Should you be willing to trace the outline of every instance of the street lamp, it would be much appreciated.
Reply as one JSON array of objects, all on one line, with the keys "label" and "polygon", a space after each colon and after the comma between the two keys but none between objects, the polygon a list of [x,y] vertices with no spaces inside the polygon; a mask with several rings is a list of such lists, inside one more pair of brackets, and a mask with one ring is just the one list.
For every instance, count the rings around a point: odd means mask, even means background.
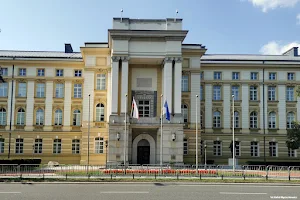
[{"label": "street lamp", "polygon": [[196,95],[196,172],[198,175],[198,95]]},{"label": "street lamp", "polygon": [[233,154],[232,157],[233,171],[235,171],[235,138],[234,131],[235,125],[235,121],[234,116],[235,118],[234,103],[234,95],[232,95],[232,135],[233,139],[232,146],[233,152],[232,150]]},{"label": "street lamp", "polygon": [[204,152],[205,156],[204,154],[205,158],[205,168],[206,170],[207,162],[207,155],[206,157],[207,151],[207,146],[205,141],[204,150]]},{"label": "street lamp", "polygon": [[91,96],[89,93],[88,99],[89,97],[88,101],[89,99],[88,114],[88,143],[87,158],[87,174],[89,173],[89,169],[90,153],[90,96]]},{"label": "street lamp", "polygon": [[108,140],[105,140],[106,154],[106,170],[107,168],[107,152],[108,154],[107,150],[108,144]]}]

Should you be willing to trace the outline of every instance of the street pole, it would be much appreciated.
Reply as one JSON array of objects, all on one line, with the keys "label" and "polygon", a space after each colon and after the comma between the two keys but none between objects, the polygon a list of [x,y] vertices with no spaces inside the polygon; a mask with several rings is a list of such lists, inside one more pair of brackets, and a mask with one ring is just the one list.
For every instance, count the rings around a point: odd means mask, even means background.
[{"label": "street pole", "polygon": [[87,155],[88,157],[87,166],[88,164],[87,169],[87,174],[89,171],[89,161],[90,157],[89,159],[90,154],[89,156],[90,152],[90,93],[89,95],[89,106],[88,110],[89,108],[88,113],[88,148]]},{"label": "street pole", "polygon": [[198,95],[196,95],[196,174],[198,174]]},{"label": "street pole", "polygon": [[[266,128],[265,125],[265,86],[264,82],[265,83],[264,79],[265,81],[264,73],[265,75],[265,71],[263,67],[263,136],[264,135],[263,139],[264,147],[263,146],[264,152],[264,161],[265,167],[267,166],[266,161],[266,143],[265,128]],[[264,65],[264,60],[263,63]]]},{"label": "street pole", "polygon": [[125,112],[124,110],[125,119],[124,121],[125,125],[124,140],[124,169],[126,169],[126,148],[127,132],[127,126],[126,128],[127,122],[127,94],[125,94]]},{"label": "street pole", "polygon": [[163,94],[161,94],[161,139],[160,144],[161,142],[160,147],[160,164],[162,170],[163,158]]},{"label": "street pole", "polygon": [[10,159],[11,149],[11,142],[12,126],[12,116],[13,106],[13,102],[14,86],[14,65],[13,63],[12,74],[12,78],[11,93],[10,109],[10,118],[9,133],[9,146],[8,155],[8,159]]},{"label": "street pole", "polygon": [[234,132],[235,126],[234,128],[235,124],[235,120],[234,116],[235,118],[234,105],[234,95],[232,95],[232,133],[233,137],[232,135],[233,139],[232,145],[233,151],[233,156],[232,161],[233,167],[233,171],[235,171],[235,137]]},{"label": "street pole", "polygon": [[107,168],[107,150],[108,144],[108,140],[105,141],[106,153],[106,170]]},{"label": "street pole", "polygon": [[204,148],[205,158],[205,168],[206,170],[207,162],[206,153],[207,155],[206,147],[207,149],[206,140],[205,143],[204,147],[205,149]]}]

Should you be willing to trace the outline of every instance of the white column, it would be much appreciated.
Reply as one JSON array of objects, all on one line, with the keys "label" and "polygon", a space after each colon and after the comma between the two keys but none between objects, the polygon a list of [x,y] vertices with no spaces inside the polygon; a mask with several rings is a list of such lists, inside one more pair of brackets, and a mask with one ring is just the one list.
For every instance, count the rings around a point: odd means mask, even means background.
[{"label": "white column", "polygon": [[205,97],[205,129],[211,129],[212,127],[212,85],[210,84],[206,84],[205,87],[205,94],[206,92]]},{"label": "white column", "polygon": [[265,128],[267,132],[268,126],[268,117],[267,113],[268,107],[268,87],[269,86],[265,85],[265,99],[263,99],[263,86],[261,84],[260,89],[260,120],[259,118],[260,122],[260,127],[262,130],[263,132],[263,100],[266,102],[264,102],[265,104]]},{"label": "white column", "polygon": [[89,95],[91,95],[90,98],[90,106],[91,104],[90,111],[90,120],[93,121],[93,116],[94,106],[95,106],[93,102],[94,102],[94,80],[95,75],[94,71],[84,71],[83,77],[84,75],[83,93],[83,119],[82,117],[83,126],[85,126],[87,127],[88,118],[89,108]]},{"label": "white column", "polygon": [[65,84],[65,91],[64,100],[64,104],[63,119],[64,117],[63,124],[63,130],[66,131],[70,131],[71,127],[70,127],[71,109],[71,105],[72,87],[72,82],[70,81],[66,81]]},{"label": "white column", "polygon": [[[122,60],[122,70],[121,91],[122,91],[121,94],[121,113],[125,113],[125,94],[128,94],[128,74],[129,76],[128,69],[129,71],[128,62],[128,57],[124,57]],[[127,110],[128,112],[128,109]]]},{"label": "white column", "polygon": [[113,114],[117,114],[118,112],[118,85],[119,77],[118,79],[119,73],[119,59],[121,58],[113,56],[115,57],[112,57],[111,77],[111,113]]},{"label": "white column", "polygon": [[34,96],[35,86],[34,81],[28,81],[27,84],[27,93],[26,110],[26,125],[25,130],[28,131],[32,131],[33,129],[33,121],[34,103]]},{"label": "white column", "polygon": [[200,98],[200,73],[191,73],[191,96],[190,101],[191,99],[190,110],[190,120],[193,125],[194,126],[195,126],[196,120],[196,95],[198,95],[199,96],[198,100],[198,124],[200,120],[199,118],[200,118],[199,112],[200,113],[199,109],[200,105],[199,101]]},{"label": "white column", "polygon": [[[174,78],[175,76],[174,85],[174,114],[182,113],[181,112],[181,99],[182,97],[181,92],[182,92],[181,88],[182,70],[182,62],[181,58],[178,58],[175,63]],[[199,84],[198,87],[199,89]]]},{"label": "white column", "polygon": [[111,71],[108,71],[107,76],[107,106],[106,104],[107,108],[107,122],[109,119],[110,114],[111,116],[111,91],[112,93],[111,88]]},{"label": "white column", "polygon": [[15,110],[15,102],[16,86],[16,82],[15,80],[13,84],[12,83],[11,80],[8,84],[8,92],[7,109],[6,113],[7,111],[7,125],[6,130],[9,130],[10,123],[11,107],[11,93],[12,85],[13,85],[13,95],[12,99],[13,97],[12,108],[12,129],[13,131],[14,123],[15,119],[14,118],[15,114],[14,116]]},{"label": "white column", "polygon": [[231,86],[228,84],[224,84],[223,89],[223,128],[226,129],[230,129],[231,125],[231,123],[230,123],[232,118],[231,115],[231,102],[232,96],[231,98],[232,93],[231,90]]},{"label": "white column", "polygon": [[279,117],[278,122],[279,122],[279,126],[278,126],[280,130],[285,130],[286,128],[286,89],[285,85],[278,85],[278,101],[279,99],[278,107],[278,111],[277,116]]},{"label": "white column", "polygon": [[46,84],[46,97],[45,110],[44,115],[45,113],[45,123],[44,130],[47,131],[51,131],[52,129],[52,113],[53,95],[53,81],[47,81]]},{"label": "white column", "polygon": [[[163,85],[164,88],[163,93],[164,97],[162,98],[165,100],[167,100],[169,109],[170,114],[171,113],[173,113],[172,108],[172,60],[173,62],[172,58],[165,58],[164,63],[164,70],[163,77],[164,75],[163,82],[164,80]],[[181,90],[181,86],[179,89]]]},{"label": "white column", "polygon": [[242,131],[247,132],[245,131],[249,132],[249,85],[247,84],[243,84],[242,86],[242,90],[240,90],[242,93],[242,115],[239,116],[242,116]]}]

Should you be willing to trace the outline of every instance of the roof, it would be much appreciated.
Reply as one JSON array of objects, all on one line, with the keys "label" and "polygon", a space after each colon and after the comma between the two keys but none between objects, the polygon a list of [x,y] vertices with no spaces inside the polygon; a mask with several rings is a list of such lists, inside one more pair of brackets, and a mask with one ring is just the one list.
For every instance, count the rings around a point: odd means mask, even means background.
[{"label": "roof", "polygon": [[300,62],[300,56],[296,56],[280,55],[264,55],[246,54],[206,54],[202,56],[201,60],[204,61],[289,61]]},{"label": "roof", "polygon": [[53,51],[23,51],[5,50],[0,50],[0,58],[45,58],[68,59],[82,59],[82,56],[80,52],[69,53]]}]

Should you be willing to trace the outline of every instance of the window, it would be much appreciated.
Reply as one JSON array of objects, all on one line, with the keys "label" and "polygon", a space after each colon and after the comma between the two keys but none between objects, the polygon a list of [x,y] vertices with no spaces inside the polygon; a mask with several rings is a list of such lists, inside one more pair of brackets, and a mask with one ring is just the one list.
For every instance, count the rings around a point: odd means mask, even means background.
[{"label": "window", "polygon": [[213,152],[214,156],[222,156],[222,142],[220,141],[214,141],[213,144],[214,142],[213,147]]},{"label": "window", "polygon": [[241,156],[241,142],[239,141],[235,141],[235,156]]},{"label": "window", "polygon": [[203,115],[204,115],[202,111],[200,114],[200,123],[201,129],[204,128],[204,119]]},{"label": "window", "polygon": [[80,126],[81,124],[81,115],[80,110],[74,110],[73,115],[73,126]]},{"label": "window", "polygon": [[20,68],[19,71],[19,76],[26,76],[26,69],[24,68]]},{"label": "window", "polygon": [[239,80],[239,72],[232,72],[232,80]]},{"label": "window", "polygon": [[221,80],[222,76],[221,78],[221,72],[214,72],[214,80]]},{"label": "window", "polygon": [[254,129],[258,128],[258,116],[257,112],[251,112],[250,115],[250,128]]},{"label": "window", "polygon": [[27,89],[27,84],[25,83],[18,83],[18,97],[26,97]]},{"label": "window", "polygon": [[293,123],[295,120],[295,116],[293,112],[289,112],[288,114],[287,112],[287,126],[286,124],[287,128],[288,129],[292,129],[293,127]]},{"label": "window", "polygon": [[289,147],[288,152],[288,157],[297,157],[296,154],[296,150],[290,149]]},{"label": "window", "polygon": [[62,77],[64,73],[64,70],[62,69],[57,69],[56,72],[56,76],[58,77]]},{"label": "window", "polygon": [[148,100],[140,100],[139,99],[138,104],[139,117],[150,117],[150,101]]},{"label": "window", "polygon": [[272,157],[277,157],[277,142],[269,142],[269,156]]},{"label": "window", "polygon": [[289,72],[288,74],[287,72],[287,79],[290,80],[294,80],[294,79],[295,75],[294,77],[295,73],[293,73]]},{"label": "window", "polygon": [[54,125],[59,126],[63,125],[62,124],[62,110],[60,109],[58,109],[55,111],[54,122],[55,120]]},{"label": "window", "polygon": [[276,80],[276,73],[274,72],[270,72],[269,75],[269,80]]},{"label": "window", "polygon": [[213,89],[213,100],[221,100],[221,86],[214,86]]},{"label": "window", "polygon": [[276,113],[274,112],[270,112],[269,115],[269,128],[273,129],[276,128]]},{"label": "window", "polygon": [[53,144],[53,154],[60,154],[61,152],[62,145],[61,144],[61,139],[54,139]]},{"label": "window", "polygon": [[258,78],[258,73],[256,72],[251,72],[250,77],[251,80],[257,80]]},{"label": "window", "polygon": [[239,100],[239,86],[232,86],[232,95],[234,95],[234,100]]},{"label": "window", "polygon": [[183,92],[185,92],[189,91],[189,83],[188,85],[189,80],[189,76],[188,75],[184,75],[182,76],[181,87]]},{"label": "window", "polygon": [[37,76],[45,76],[45,70],[43,69],[38,69],[37,72]]},{"label": "window", "polygon": [[251,157],[259,157],[259,143],[256,141],[252,141],[251,144],[251,148],[250,146],[251,150]]},{"label": "window", "polygon": [[235,119],[234,124],[234,128],[239,128],[239,112],[235,111],[234,114],[234,121]]},{"label": "window", "polygon": [[8,76],[8,68],[2,68],[1,71],[1,75],[4,76]]},{"label": "window", "polygon": [[45,96],[45,84],[43,83],[38,83],[37,86],[36,93],[36,97],[40,98],[44,98]]},{"label": "window", "polygon": [[204,100],[204,87],[202,84],[200,87],[200,100]]},{"label": "window", "polygon": [[8,83],[0,83],[0,97],[7,97],[8,95],[7,96],[8,87]]},{"label": "window", "polygon": [[183,155],[187,155],[188,153],[188,140],[185,138],[184,137],[183,144]]},{"label": "window", "polygon": [[0,154],[3,154],[4,153],[4,149],[5,141],[3,138],[0,138]]},{"label": "window", "polygon": [[294,101],[294,87],[287,87],[286,90],[286,101]]},{"label": "window", "polygon": [[22,138],[18,138],[16,139],[15,148],[15,153],[18,154],[22,154],[23,153],[24,141]]},{"label": "window", "polygon": [[103,104],[101,103],[102,104],[97,104],[96,107],[96,121],[100,122],[101,121],[105,121],[105,116],[104,111],[105,113],[105,108]]},{"label": "window", "polygon": [[184,123],[187,123],[188,121],[188,106],[184,104],[182,105],[181,106],[181,111],[184,119]]},{"label": "window", "polygon": [[74,84],[74,98],[82,98],[82,84]]},{"label": "window", "polygon": [[82,70],[75,70],[74,72],[74,76],[77,77],[81,77],[82,75]]},{"label": "window", "polygon": [[257,95],[258,91],[257,93],[257,87],[255,86],[250,86],[250,101],[257,101],[258,100]]},{"label": "window", "polygon": [[78,139],[73,139],[72,142],[72,154],[79,154],[80,152],[80,140]]},{"label": "window", "polygon": [[0,125],[4,125],[2,126],[6,125],[6,109],[5,108],[1,108],[0,111]]},{"label": "window", "polygon": [[56,83],[55,92],[55,97],[58,98],[63,98],[64,96],[64,84],[62,83]]},{"label": "window", "polygon": [[98,154],[104,153],[104,147],[103,149],[104,143],[103,138],[101,137],[96,137],[95,140],[95,153]]},{"label": "window", "polygon": [[217,111],[215,113],[214,111],[213,118],[213,127],[216,128],[221,128],[221,113]]},{"label": "window", "polygon": [[202,72],[204,71],[200,72],[200,81],[204,79],[204,72]]},{"label": "window", "polygon": [[276,99],[276,87],[272,86],[268,86],[268,100],[271,101],[275,101]]},{"label": "window", "polygon": [[44,113],[43,109],[39,108],[36,112],[36,125],[43,125],[44,123]]},{"label": "window", "polygon": [[201,140],[200,143],[200,155],[203,155],[203,150],[205,147],[203,143],[203,140]]},{"label": "window", "polygon": [[106,88],[106,75],[104,74],[97,74],[96,84],[97,84],[96,86],[97,90],[105,90]]},{"label": "window", "polygon": [[25,110],[22,108],[20,108],[17,113],[17,123],[16,121],[17,125],[25,125]]},{"label": "window", "polygon": [[37,154],[41,154],[42,153],[43,145],[42,139],[35,139],[34,149],[34,153]]}]

